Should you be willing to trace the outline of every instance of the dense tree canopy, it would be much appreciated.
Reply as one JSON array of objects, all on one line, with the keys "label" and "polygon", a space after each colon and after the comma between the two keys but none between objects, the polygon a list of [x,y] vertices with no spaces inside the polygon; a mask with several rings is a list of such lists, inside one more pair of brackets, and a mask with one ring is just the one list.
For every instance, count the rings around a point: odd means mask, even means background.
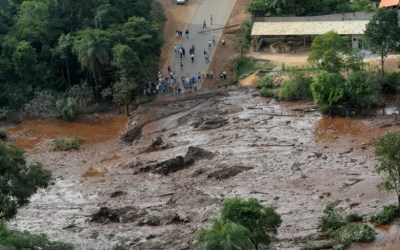
[{"label": "dense tree canopy", "polygon": [[254,16],[278,15],[279,16],[288,16],[292,15],[297,16],[325,15],[326,14],[339,13],[355,11],[374,11],[375,9],[371,1],[367,0],[357,0],[352,4],[347,0],[276,0],[251,0],[248,6],[249,12]]},{"label": "dense tree canopy", "polygon": [[[157,65],[162,43],[160,24],[164,20],[160,14],[159,5],[153,0],[66,0],[62,1],[54,0],[0,0],[0,106],[12,109],[19,108],[32,98],[37,90],[49,90],[68,93],[68,88],[87,82],[98,99],[102,90],[112,87],[115,82],[120,82],[121,72],[128,72],[139,87],[148,80],[143,77],[157,71]],[[120,57],[114,58],[125,51],[134,57],[129,61]],[[118,46],[123,46],[124,51],[114,52]],[[124,69],[116,65],[117,61],[123,64]]]},{"label": "dense tree canopy", "polygon": [[0,215],[0,219],[7,220],[12,218],[17,214],[17,209],[25,205],[29,202],[29,198],[36,192],[38,188],[47,187],[51,174],[49,171],[43,169],[40,163],[27,164],[23,155],[23,151],[17,148],[7,145],[0,141]]},{"label": "dense tree canopy", "polygon": [[379,9],[373,17],[371,21],[367,24],[365,32],[365,39],[369,48],[374,52],[378,53],[381,57],[381,76],[384,77],[384,62],[387,57],[388,53],[394,51],[399,50],[400,30],[398,26],[398,12],[394,9]]}]

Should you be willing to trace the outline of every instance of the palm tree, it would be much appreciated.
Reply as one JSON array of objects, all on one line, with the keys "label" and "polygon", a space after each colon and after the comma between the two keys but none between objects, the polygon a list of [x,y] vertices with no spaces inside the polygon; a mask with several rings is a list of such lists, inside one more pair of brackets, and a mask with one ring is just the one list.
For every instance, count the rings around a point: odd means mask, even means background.
[{"label": "palm tree", "polygon": [[211,229],[200,229],[195,235],[195,241],[192,247],[196,250],[253,250],[254,247],[249,237],[249,233],[250,233],[248,229],[238,224],[224,221],[220,219],[214,219]]},{"label": "palm tree", "polygon": [[92,73],[95,83],[95,92],[97,98],[98,96],[98,80],[100,75],[101,67],[109,63],[108,42],[107,37],[107,33],[104,31],[96,29],[87,29],[79,31],[74,41],[73,48],[74,53],[75,53],[82,68],[87,70],[88,72]]}]

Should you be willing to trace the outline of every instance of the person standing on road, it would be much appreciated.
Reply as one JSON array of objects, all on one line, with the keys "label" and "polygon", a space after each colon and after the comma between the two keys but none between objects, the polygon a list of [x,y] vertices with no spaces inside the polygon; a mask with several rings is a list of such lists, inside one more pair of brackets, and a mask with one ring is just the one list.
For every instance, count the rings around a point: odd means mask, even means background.
[{"label": "person standing on road", "polygon": [[194,62],[194,56],[195,56],[192,52],[191,56],[191,60],[193,64]]},{"label": "person standing on road", "polygon": [[207,53],[205,56],[205,62],[208,63],[209,61],[209,57]]},{"label": "person standing on road", "polygon": [[208,49],[211,50],[212,44],[211,38],[208,43]]},{"label": "person standing on road", "polygon": [[216,39],[214,35],[212,35],[212,39],[211,37],[213,45],[217,44],[216,43]]},{"label": "person standing on road", "polygon": [[187,39],[189,39],[189,30],[187,28],[185,32]]},{"label": "person standing on road", "polygon": [[185,50],[182,46],[182,52],[184,58],[185,56]]},{"label": "person standing on road", "polygon": [[213,25],[213,17],[211,13],[210,18],[210,24]]},{"label": "person standing on road", "polygon": [[204,19],[203,25],[203,29],[206,29],[207,28],[206,23],[206,19]]}]

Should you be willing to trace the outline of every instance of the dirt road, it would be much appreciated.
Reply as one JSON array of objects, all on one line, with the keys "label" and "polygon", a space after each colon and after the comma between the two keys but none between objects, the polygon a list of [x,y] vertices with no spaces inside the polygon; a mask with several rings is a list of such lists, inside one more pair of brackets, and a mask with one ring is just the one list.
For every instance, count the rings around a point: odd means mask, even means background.
[{"label": "dirt road", "polygon": [[[176,54],[171,66],[172,70],[176,71],[177,76],[187,76],[188,74],[191,76],[208,68],[208,64],[205,60],[203,52],[205,49],[208,54],[210,62],[214,55],[215,47],[216,47],[212,41],[211,43],[211,47],[208,46],[209,40],[213,41],[214,40],[217,45],[222,32],[222,27],[224,27],[237,0],[204,0],[196,2],[196,7],[188,25],[181,30],[185,33],[186,29],[189,31],[189,38],[184,34],[182,39],[176,39],[176,44],[182,45],[186,52],[186,56],[182,58],[183,66],[182,70],[180,66],[180,56]],[[192,64],[189,51],[193,44],[195,48],[195,56],[194,61]],[[170,53],[174,54],[173,46],[171,46]],[[207,28],[203,29],[204,21],[206,24]],[[211,16],[212,14],[213,23],[211,23]]]}]

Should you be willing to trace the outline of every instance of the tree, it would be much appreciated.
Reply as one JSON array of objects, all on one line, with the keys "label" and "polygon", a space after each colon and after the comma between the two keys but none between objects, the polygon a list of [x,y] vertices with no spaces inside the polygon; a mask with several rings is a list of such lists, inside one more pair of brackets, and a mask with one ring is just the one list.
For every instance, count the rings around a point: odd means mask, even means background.
[{"label": "tree", "polygon": [[114,102],[118,104],[119,109],[119,113],[121,113],[120,107],[121,105],[125,105],[126,111],[127,116],[129,116],[129,102],[131,99],[133,95],[133,93],[136,88],[136,83],[132,80],[126,77],[122,77],[121,79],[113,84],[112,89],[107,89],[103,92],[103,96],[107,96],[112,95],[113,99]]},{"label": "tree", "polygon": [[214,219],[211,229],[200,229],[195,235],[195,241],[193,245],[193,249],[202,250],[218,250],[222,249],[229,250],[250,250],[254,249],[253,245],[249,237],[250,231],[243,226],[232,222],[227,222],[221,219]]},{"label": "tree", "polygon": [[141,63],[135,51],[128,46],[121,44],[117,44],[112,48],[113,58],[111,63],[117,70],[118,77],[125,77],[138,80],[143,77]]},{"label": "tree", "polygon": [[224,201],[221,211],[221,219],[225,221],[230,221],[243,226],[248,229],[250,233],[249,236],[252,243],[255,249],[260,249],[261,246],[268,246],[271,242],[272,237],[280,226],[282,222],[280,215],[276,213],[274,207],[270,206],[265,207],[259,203],[257,199],[253,198],[249,198],[247,201],[239,198],[232,198]]},{"label": "tree", "polygon": [[279,98],[283,100],[291,100],[308,99],[312,99],[312,93],[310,87],[311,84],[313,80],[314,79],[310,76],[305,75],[297,72],[291,75],[289,80],[284,81],[284,82],[278,93]]},{"label": "tree", "polygon": [[395,51],[399,49],[400,32],[400,28],[398,26],[398,15],[396,10],[391,8],[380,8],[373,17],[371,21],[367,24],[366,29],[364,34],[365,40],[369,48],[374,52],[379,53],[381,60],[381,77],[384,78],[384,63],[387,57],[388,53]]},{"label": "tree", "polygon": [[104,31],[96,29],[86,29],[80,31],[75,38],[73,46],[73,50],[77,57],[79,62],[83,69],[85,69],[92,73],[95,83],[95,92],[97,98],[98,96],[99,88],[98,83],[101,71],[101,67],[107,65],[109,62],[108,44],[107,33]]},{"label": "tree", "polygon": [[309,55],[308,60],[319,65],[323,69],[329,72],[338,72],[344,67],[345,63],[345,57],[350,54],[351,48],[349,43],[346,38],[341,36],[334,31],[330,31],[322,35],[317,36],[313,41],[311,48],[311,51]]},{"label": "tree", "polygon": [[13,55],[13,64],[15,71],[16,74],[23,79],[29,79],[33,76],[35,76],[35,69],[37,65],[37,54],[35,50],[31,45],[29,42],[24,41],[20,41],[17,45],[15,51]]},{"label": "tree", "polygon": [[400,206],[400,132],[396,132],[392,133],[389,133],[382,137],[377,140],[375,147],[375,154],[380,164],[376,166],[376,172],[379,174],[383,173],[385,175],[385,179],[378,186],[379,190],[384,190],[389,192],[393,191],[397,194],[398,206]]},{"label": "tree", "polygon": [[23,151],[15,147],[7,145],[0,141],[0,201],[0,219],[10,220],[17,214],[17,209],[29,203],[29,198],[36,192],[38,188],[46,188],[51,176],[50,171],[43,169],[41,163],[33,163],[29,165],[26,162],[23,155]]},{"label": "tree", "polygon": [[345,94],[344,87],[345,79],[340,73],[320,72],[316,77],[315,81],[311,84],[311,88],[314,100],[316,100],[318,108],[321,112],[326,113],[331,113],[337,106],[343,102],[344,94]]},{"label": "tree", "polygon": [[363,70],[350,73],[348,77],[344,86],[345,91],[345,95],[344,97],[346,106],[354,108],[370,108],[378,106],[380,103],[380,85],[378,80],[376,74]]},{"label": "tree", "polygon": [[69,63],[72,51],[73,39],[72,35],[69,32],[67,35],[63,34],[58,38],[58,43],[56,48],[56,52],[60,57],[61,59],[65,61],[65,65],[67,74],[67,78],[69,86],[70,88],[71,86],[71,80],[69,67]]}]

